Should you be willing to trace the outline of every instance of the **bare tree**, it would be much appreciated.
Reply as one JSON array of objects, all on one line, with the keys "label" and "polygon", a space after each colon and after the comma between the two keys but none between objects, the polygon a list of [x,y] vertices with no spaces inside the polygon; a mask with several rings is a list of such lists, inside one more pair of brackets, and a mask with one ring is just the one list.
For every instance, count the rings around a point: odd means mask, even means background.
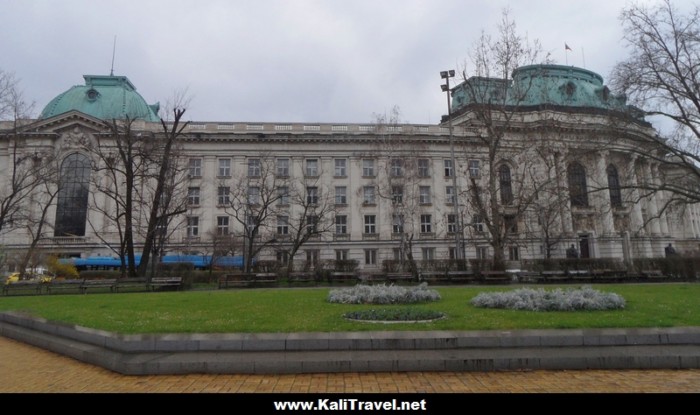
[{"label": "bare tree", "polygon": [[[89,222],[95,234],[121,258],[123,271],[130,277],[145,276],[151,255],[156,255],[162,250],[168,234],[172,232],[171,221],[186,210],[186,190],[183,186],[185,170],[181,158],[180,140],[187,123],[182,120],[185,110],[186,100],[178,97],[171,109],[173,120],[161,120],[162,133],[155,133],[134,129],[136,119],[104,120],[107,133],[96,136],[94,141],[86,140],[85,149],[93,155],[93,186],[99,191],[93,193],[91,209],[100,213],[115,228],[119,241],[117,248],[110,245],[110,235]],[[143,241],[140,263],[136,264],[137,238]],[[138,219],[145,216],[145,222]]]},{"label": "bare tree", "polygon": [[375,204],[374,198],[386,201],[389,208],[385,210],[392,227],[392,238],[398,242],[398,266],[401,271],[407,271],[416,276],[418,272],[418,266],[413,254],[414,240],[421,238],[421,234],[426,237],[435,237],[434,229],[436,222],[431,210],[426,210],[423,206],[430,206],[435,195],[434,189],[425,181],[431,174],[431,159],[425,156],[425,147],[412,137],[412,133],[401,122],[400,107],[394,106],[389,114],[374,114],[374,133],[376,137],[376,144],[372,156],[377,158],[379,173],[370,185],[358,189],[364,204]]},{"label": "bare tree", "polygon": [[323,235],[331,231],[334,227],[335,202],[333,196],[328,188],[319,185],[321,172],[316,176],[303,176],[290,181],[290,212],[286,219],[289,235],[285,243],[289,248],[288,252],[289,258],[287,265],[288,276],[293,270],[294,258],[304,244],[310,241],[320,240]]},{"label": "bare tree", "polygon": [[254,259],[265,248],[277,242],[278,238],[270,220],[285,212],[284,205],[288,205],[290,192],[289,176],[277,174],[275,167],[275,159],[270,154],[263,152],[257,156],[249,158],[245,177],[233,184],[223,181],[219,187],[226,190],[227,200],[225,200],[226,210],[242,228],[242,238],[244,245],[244,272],[251,272]]},{"label": "bare tree", "polygon": [[[657,180],[623,185],[635,191],[638,199],[646,198],[661,191],[667,196],[659,214],[672,206],[700,202],[700,119],[700,74],[698,70],[700,63],[700,9],[696,4],[684,14],[668,0],[664,0],[652,5],[634,4],[622,10],[620,17],[624,30],[624,39],[630,52],[629,56],[615,65],[611,77],[611,85],[618,91],[627,95],[631,102],[642,109],[636,114],[638,119],[643,115],[659,117],[663,124],[671,124],[661,135],[621,133],[633,144],[625,149],[640,158],[661,166],[662,177]],[[612,123],[612,128],[632,130],[629,126],[634,126],[635,120],[616,117]],[[613,149],[617,147],[618,143],[610,143]]]},{"label": "bare tree", "polygon": [[[517,243],[518,224],[535,199],[536,189],[546,185],[538,180],[543,176],[537,173],[539,161],[537,152],[522,145],[514,145],[509,136],[523,119],[523,107],[530,97],[533,78],[514,80],[510,78],[514,69],[526,65],[549,62],[549,55],[544,55],[539,43],[517,33],[516,24],[511,20],[508,10],[504,10],[495,38],[483,31],[473,49],[463,71],[464,82],[455,88],[453,95],[465,104],[457,117],[464,117],[462,122],[478,130],[477,141],[485,150],[483,166],[476,167],[478,173],[474,175],[474,166],[466,166],[465,176],[469,178],[465,208],[468,213],[476,217],[485,228],[479,237],[486,238],[493,250],[493,267],[502,270],[505,266],[505,247]],[[475,157],[468,146],[465,150],[469,159]]]},{"label": "bare tree", "polygon": [[42,155],[27,147],[24,133],[22,128],[30,117],[33,104],[26,102],[19,88],[19,81],[13,74],[0,70],[0,121],[6,120],[9,127],[0,131],[0,136],[5,143],[8,155],[7,164],[8,168],[0,178],[0,234],[11,228],[22,226],[21,217],[29,198],[37,187],[41,186],[44,178],[35,172],[36,162]]}]

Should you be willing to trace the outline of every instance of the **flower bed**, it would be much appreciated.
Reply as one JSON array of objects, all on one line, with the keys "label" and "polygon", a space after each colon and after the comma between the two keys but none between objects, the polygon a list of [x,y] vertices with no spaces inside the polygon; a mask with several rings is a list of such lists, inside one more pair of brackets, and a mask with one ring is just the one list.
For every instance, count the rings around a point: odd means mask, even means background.
[{"label": "flower bed", "polygon": [[350,288],[336,289],[330,291],[328,297],[328,301],[333,303],[352,304],[406,304],[424,302],[437,301],[441,299],[440,295],[437,291],[427,288],[426,282],[414,287],[404,287],[392,285],[358,285]]},{"label": "flower bed", "polygon": [[477,307],[488,308],[500,308],[535,311],[566,311],[589,310],[606,310],[621,309],[625,307],[625,302],[624,298],[614,293],[605,293],[586,286],[578,289],[562,289],[558,288],[553,290],[523,288],[507,292],[480,293],[471,300],[471,304]]},{"label": "flower bed", "polygon": [[445,313],[437,311],[406,308],[401,309],[373,309],[349,312],[343,315],[346,319],[363,321],[382,322],[418,322],[431,321],[443,318]]}]

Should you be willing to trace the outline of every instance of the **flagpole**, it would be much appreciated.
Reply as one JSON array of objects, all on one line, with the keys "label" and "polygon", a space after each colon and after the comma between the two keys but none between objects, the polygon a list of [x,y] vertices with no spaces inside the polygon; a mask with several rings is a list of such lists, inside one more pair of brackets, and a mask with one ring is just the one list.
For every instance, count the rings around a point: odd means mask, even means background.
[{"label": "flagpole", "polygon": [[585,70],[586,66],[585,59],[584,49],[582,46],[581,50],[582,48],[582,55],[583,67]]}]

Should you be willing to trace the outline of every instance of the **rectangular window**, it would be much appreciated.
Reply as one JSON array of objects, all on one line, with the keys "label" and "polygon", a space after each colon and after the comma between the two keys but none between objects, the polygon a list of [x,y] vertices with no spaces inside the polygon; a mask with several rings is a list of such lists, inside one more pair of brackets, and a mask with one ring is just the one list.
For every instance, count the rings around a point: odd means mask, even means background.
[{"label": "rectangular window", "polygon": [[335,234],[339,235],[343,235],[347,234],[347,216],[345,215],[336,215],[335,218]]},{"label": "rectangular window", "polygon": [[367,234],[375,234],[376,232],[376,216],[374,215],[365,215],[364,218],[364,233]]},{"label": "rectangular window", "polygon": [[314,266],[314,267],[318,265],[319,259],[319,250],[307,250],[306,252],[305,250],[307,264]]},{"label": "rectangular window", "polygon": [[277,251],[276,254],[277,262],[281,264],[282,265],[286,265],[288,264],[289,256],[289,252],[287,251]]},{"label": "rectangular window", "polygon": [[404,232],[404,216],[400,214],[393,214],[392,219],[392,233],[396,234],[400,234]]},{"label": "rectangular window", "polygon": [[319,198],[318,187],[307,187],[307,204],[311,205],[315,205],[318,204]]},{"label": "rectangular window", "polygon": [[229,233],[229,217],[227,216],[218,216],[217,219],[217,234],[220,235],[228,235]]},{"label": "rectangular window", "polygon": [[430,186],[420,186],[419,189],[419,202],[422,204],[430,204],[431,202],[431,190]]},{"label": "rectangular window", "polygon": [[392,202],[395,204],[402,204],[403,202],[403,195],[404,191],[402,186],[392,186]]},{"label": "rectangular window", "polygon": [[457,217],[455,214],[448,214],[447,217],[447,232],[452,234],[457,233],[458,230]]},{"label": "rectangular window", "polygon": [[488,259],[488,247],[477,247],[476,250],[476,258],[479,259],[483,260]]},{"label": "rectangular window", "polygon": [[480,175],[480,165],[479,160],[470,160],[468,161],[469,171],[469,176],[472,178],[478,178]]},{"label": "rectangular window", "polygon": [[346,166],[347,160],[345,159],[336,159],[334,160],[335,164],[334,176],[337,177],[345,177],[347,172],[346,171]]},{"label": "rectangular window", "polygon": [[517,246],[513,246],[509,247],[509,260],[512,261],[518,261],[519,259],[519,250]]},{"label": "rectangular window", "polygon": [[446,203],[450,204],[454,204],[455,200],[455,194],[454,187],[452,186],[446,186]]},{"label": "rectangular window", "polygon": [[421,248],[422,254],[422,259],[426,261],[431,261],[435,259],[435,248],[431,247],[423,247],[425,248]]},{"label": "rectangular window", "polygon": [[220,186],[217,190],[217,204],[220,205],[228,205],[230,202],[230,187],[226,186]]},{"label": "rectangular window", "polygon": [[306,176],[308,176],[315,177],[319,175],[318,164],[318,160],[316,159],[307,159],[306,162]]},{"label": "rectangular window", "polygon": [[279,204],[284,205],[288,205],[289,203],[289,188],[286,186],[282,186],[277,188],[277,196]]},{"label": "rectangular window", "polygon": [[306,232],[310,234],[316,234],[318,233],[318,229],[319,217],[314,215],[310,215],[306,217]]},{"label": "rectangular window", "polygon": [[335,189],[335,204],[340,205],[348,204],[347,203],[347,190],[345,186],[336,186]]},{"label": "rectangular window", "polygon": [[504,219],[504,225],[507,233],[509,233],[514,234],[518,232],[518,227],[517,220],[516,216],[512,215],[505,215],[503,219]]},{"label": "rectangular window", "polygon": [[258,187],[248,187],[248,203],[251,205],[256,205],[259,203],[260,195],[260,188]]},{"label": "rectangular window", "polygon": [[421,220],[421,233],[431,233],[432,231],[432,217],[433,216],[424,214],[420,216]]},{"label": "rectangular window", "polygon": [[456,253],[457,251],[455,247],[450,247],[449,250],[449,258],[450,260],[454,260],[457,259],[457,255]]},{"label": "rectangular window", "polygon": [[399,159],[392,159],[390,162],[390,172],[391,176],[393,176],[398,177],[403,176],[403,160]]},{"label": "rectangular window", "polygon": [[484,232],[484,225],[482,217],[479,215],[474,215],[472,218],[472,227],[473,225],[475,231],[480,233]]},{"label": "rectangular window", "polygon": [[348,259],[348,250],[335,250],[336,261],[347,261]]},{"label": "rectangular window", "polygon": [[366,177],[374,177],[375,175],[375,160],[373,159],[363,159],[362,162],[363,172],[363,176]]},{"label": "rectangular window", "polygon": [[376,203],[375,196],[375,187],[373,186],[364,186],[363,191],[363,203],[366,204],[374,204]]},{"label": "rectangular window", "polygon": [[444,160],[444,173],[445,177],[452,177],[454,173],[454,169],[453,164],[451,159],[449,160]]},{"label": "rectangular window", "polygon": [[278,216],[277,219],[277,234],[280,235],[288,235],[289,231],[289,226],[288,222],[289,220],[288,216]]},{"label": "rectangular window", "polygon": [[249,159],[248,162],[248,176],[251,177],[259,177],[261,174],[261,163],[260,159]]},{"label": "rectangular window", "polygon": [[193,205],[191,206],[199,205],[200,203],[200,188],[198,187],[189,187],[188,190],[188,205]]},{"label": "rectangular window", "polygon": [[418,159],[418,176],[421,177],[429,177],[430,175],[430,170],[429,166],[430,160],[428,159]]},{"label": "rectangular window", "polygon": [[392,248],[393,258],[396,261],[400,261],[402,257],[402,250],[399,248]]},{"label": "rectangular window", "polygon": [[187,217],[187,237],[195,237],[199,235],[199,218],[190,216],[191,217]]},{"label": "rectangular window", "polygon": [[285,159],[277,159],[276,162],[276,175],[280,177],[288,177],[289,175],[289,159],[283,158]]},{"label": "rectangular window", "polygon": [[189,159],[189,177],[192,178],[197,178],[201,177],[202,160],[199,158],[193,158]]},{"label": "rectangular window", "polygon": [[219,159],[218,177],[230,177],[231,175],[231,159]]},{"label": "rectangular window", "polygon": [[365,265],[376,265],[377,261],[377,250],[373,249],[366,249],[364,250],[365,256]]}]

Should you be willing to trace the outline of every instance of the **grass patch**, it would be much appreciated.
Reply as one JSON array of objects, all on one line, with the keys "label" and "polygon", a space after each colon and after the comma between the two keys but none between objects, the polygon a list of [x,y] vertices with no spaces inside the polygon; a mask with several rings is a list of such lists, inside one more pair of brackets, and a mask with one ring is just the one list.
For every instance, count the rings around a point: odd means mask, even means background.
[{"label": "grass patch", "polygon": [[[336,304],[327,302],[329,288],[319,288],[220,290],[150,293],[20,296],[0,296],[0,311],[23,311],[52,320],[62,321],[83,326],[124,333],[190,333],[197,332],[226,333],[364,331],[377,330],[376,326],[346,320],[342,316],[349,312],[374,308],[370,305]],[[399,323],[381,328],[391,330],[474,330],[542,328],[600,328],[700,326],[700,284],[627,284],[623,285],[595,285],[597,289],[622,295],[627,301],[625,310],[603,311],[556,312],[545,313],[525,311],[475,308],[469,301],[480,292],[502,291],[504,287],[452,287],[436,288],[443,298],[438,302],[424,304],[421,308],[444,312],[449,318],[421,325]],[[410,305],[388,305],[383,308],[406,308]]]}]

